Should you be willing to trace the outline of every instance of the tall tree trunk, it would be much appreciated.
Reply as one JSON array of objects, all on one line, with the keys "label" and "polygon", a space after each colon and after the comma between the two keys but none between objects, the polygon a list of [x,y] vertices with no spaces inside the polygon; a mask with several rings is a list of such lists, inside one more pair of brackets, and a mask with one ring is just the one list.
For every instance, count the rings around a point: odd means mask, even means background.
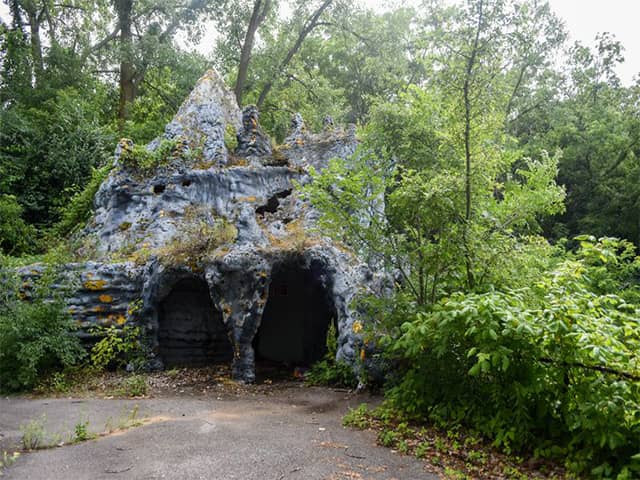
[{"label": "tall tree trunk", "polygon": [[463,238],[465,253],[465,260],[467,280],[468,287],[472,289],[475,285],[475,281],[474,276],[468,236],[472,213],[472,177],[471,124],[472,118],[471,94],[470,90],[479,46],[479,42],[483,19],[483,0],[480,0],[479,7],[477,27],[471,51],[468,57],[463,88],[463,97],[465,113],[464,119],[465,123],[464,130],[465,164],[465,223],[463,233]]},{"label": "tall tree trunk", "polygon": [[[283,72],[289,64],[293,57],[298,52],[309,33],[311,33],[317,25],[322,14],[331,4],[333,0],[325,0],[309,18],[300,32],[296,41],[287,53],[287,54],[279,66],[277,72]],[[257,107],[260,108],[273,86],[276,72],[265,85],[260,93],[259,98],[257,103]]]},{"label": "tall tree trunk", "polygon": [[242,100],[253,46],[256,32],[265,19],[271,6],[271,0],[255,0],[251,18],[247,30],[244,42],[242,46],[241,54],[237,78],[234,90],[238,106],[242,107]]},{"label": "tall tree trunk", "polygon": [[135,98],[134,68],[132,58],[132,43],[131,16],[133,4],[133,0],[116,0],[115,3],[118,16],[119,29],[120,33],[120,70],[119,81],[120,97],[119,102],[118,117],[121,131],[127,117],[129,105]]},{"label": "tall tree trunk", "polygon": [[30,38],[31,52],[34,66],[33,70],[36,86],[40,82],[44,69],[42,50],[42,45],[40,35],[40,21],[36,6],[31,2],[25,2],[24,7],[28,17],[30,32]]}]

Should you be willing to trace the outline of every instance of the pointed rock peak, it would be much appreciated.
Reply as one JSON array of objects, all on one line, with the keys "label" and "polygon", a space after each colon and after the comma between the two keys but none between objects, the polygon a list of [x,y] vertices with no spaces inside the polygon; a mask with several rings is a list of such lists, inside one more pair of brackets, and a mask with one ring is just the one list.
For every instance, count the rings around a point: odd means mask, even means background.
[{"label": "pointed rock peak", "polygon": [[218,73],[212,69],[200,78],[195,87],[181,106],[173,120],[166,126],[164,135],[165,139],[185,141],[195,153],[194,157],[201,155],[201,160],[208,162],[214,162],[219,165],[225,165],[227,161],[227,149],[225,145],[225,132],[230,131],[234,134],[242,128],[242,117],[234,96]]},{"label": "pointed rock peak", "polygon": [[335,129],[335,123],[333,117],[329,115],[325,115],[323,119],[323,129],[326,131],[331,131]]},{"label": "pointed rock peak", "polygon": [[290,131],[287,137],[285,138],[284,143],[289,145],[300,144],[304,144],[304,139],[307,134],[307,128],[305,124],[304,120],[301,114],[298,112],[292,116],[290,124]]},{"label": "pointed rock peak", "polygon": [[238,136],[238,145],[235,154],[244,157],[255,157],[270,156],[272,153],[271,140],[263,131],[259,123],[259,113],[257,107],[253,105],[249,105],[244,108],[242,114],[242,128]]}]

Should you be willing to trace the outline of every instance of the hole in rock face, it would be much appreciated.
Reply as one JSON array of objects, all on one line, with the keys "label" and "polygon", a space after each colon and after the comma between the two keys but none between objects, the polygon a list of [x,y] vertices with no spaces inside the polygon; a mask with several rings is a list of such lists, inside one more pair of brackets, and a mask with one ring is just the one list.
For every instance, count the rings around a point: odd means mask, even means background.
[{"label": "hole in rock face", "polygon": [[191,186],[192,183],[191,180],[183,180],[182,182],[182,186],[184,187],[188,187]]},{"label": "hole in rock face", "polygon": [[164,192],[166,188],[167,187],[163,184],[157,184],[153,186],[153,193],[156,194],[160,194]]},{"label": "hole in rock face", "polygon": [[268,199],[266,204],[256,208],[256,214],[263,215],[267,212],[272,213],[276,212],[280,205],[279,199],[286,198],[291,194],[292,190],[288,189],[277,193]]},{"label": "hole in rock face", "polygon": [[326,352],[326,343],[328,327],[335,317],[335,309],[332,301],[319,279],[318,273],[302,266],[296,262],[288,262],[274,268],[267,302],[254,343],[257,361],[267,361],[298,366],[307,366],[321,359]]},{"label": "hole in rock face", "polygon": [[169,368],[179,366],[201,366],[231,361],[232,357],[232,347],[222,320],[222,315],[215,307],[210,297],[207,284],[203,280],[194,278],[179,281],[173,288],[169,295],[160,303],[158,311],[159,328],[158,333],[159,352],[165,366]]}]

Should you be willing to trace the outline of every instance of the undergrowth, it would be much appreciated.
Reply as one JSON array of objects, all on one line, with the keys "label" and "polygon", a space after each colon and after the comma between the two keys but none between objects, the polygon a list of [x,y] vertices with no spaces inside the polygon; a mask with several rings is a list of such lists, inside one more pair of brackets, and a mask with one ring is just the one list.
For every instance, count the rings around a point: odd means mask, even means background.
[{"label": "undergrowth", "polygon": [[358,379],[353,370],[353,367],[345,362],[336,359],[337,347],[337,336],[335,327],[332,321],[328,330],[326,343],[327,351],[323,359],[313,365],[305,375],[305,382],[310,385],[326,385],[350,388],[355,388],[358,384]]}]

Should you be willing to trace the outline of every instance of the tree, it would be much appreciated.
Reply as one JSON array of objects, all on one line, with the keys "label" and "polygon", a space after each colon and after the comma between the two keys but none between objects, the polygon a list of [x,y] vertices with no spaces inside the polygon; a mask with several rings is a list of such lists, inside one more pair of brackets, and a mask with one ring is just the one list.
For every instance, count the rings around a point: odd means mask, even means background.
[{"label": "tree", "polygon": [[246,82],[251,54],[253,47],[256,32],[267,16],[271,7],[271,0],[256,0],[254,3],[253,11],[248,25],[244,41],[242,45],[235,87],[234,91],[238,105],[242,105],[242,99]]},{"label": "tree", "polygon": [[640,205],[640,191],[638,187],[640,168],[637,159],[640,152],[640,112],[637,107],[640,93],[638,86],[623,87],[615,72],[616,67],[622,60],[622,45],[609,35],[598,36],[595,52],[579,44],[573,47],[561,91],[540,111],[526,117],[530,127],[518,129],[517,134],[529,151],[545,146],[562,149],[563,155],[558,180],[567,186],[567,211],[556,222],[547,226],[548,234],[556,238],[586,233],[602,236],[618,236],[640,244],[640,218],[637,213]]},{"label": "tree", "polygon": [[[253,4],[251,17],[241,14],[243,4],[246,11],[246,2],[238,1],[218,19],[218,28],[225,33],[218,41],[217,50],[218,64],[225,73],[233,75],[237,100],[240,105],[248,92],[244,90],[249,87],[252,99],[260,109],[263,105],[266,99],[277,82],[286,76],[287,68],[303,46],[306,39],[321,23],[322,18],[335,0],[323,0],[318,4],[314,2],[298,1],[294,2],[291,20],[281,21],[273,14],[269,19],[269,13],[276,13],[271,1],[263,0],[256,0]],[[264,49],[269,61],[262,64],[266,69],[251,73],[249,67],[251,59],[262,53]],[[256,53],[254,41],[257,30],[261,26],[269,27],[262,31],[263,36],[267,39]]]}]

